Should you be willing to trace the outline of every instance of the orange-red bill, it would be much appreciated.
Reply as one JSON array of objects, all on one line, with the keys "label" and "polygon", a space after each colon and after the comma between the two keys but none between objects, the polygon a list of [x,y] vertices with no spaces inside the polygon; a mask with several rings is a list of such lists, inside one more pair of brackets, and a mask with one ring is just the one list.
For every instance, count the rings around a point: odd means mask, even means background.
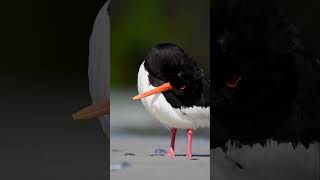
[{"label": "orange-red bill", "polygon": [[105,115],[110,113],[110,104],[109,100],[105,100],[107,101],[96,103],[94,104],[82,109],[79,111],[73,114],[72,116],[74,120],[83,120],[96,119],[97,117]]},{"label": "orange-red bill", "polygon": [[142,93],[132,98],[134,100],[142,99],[143,98],[151,95],[160,93],[166,91],[173,89],[173,86],[168,82],[169,83],[165,83],[160,86],[157,87],[153,89]]},{"label": "orange-red bill", "polygon": [[233,76],[229,79],[228,80],[226,83],[227,86],[231,88],[233,88],[237,87],[237,86],[241,79],[241,76],[235,75]]}]

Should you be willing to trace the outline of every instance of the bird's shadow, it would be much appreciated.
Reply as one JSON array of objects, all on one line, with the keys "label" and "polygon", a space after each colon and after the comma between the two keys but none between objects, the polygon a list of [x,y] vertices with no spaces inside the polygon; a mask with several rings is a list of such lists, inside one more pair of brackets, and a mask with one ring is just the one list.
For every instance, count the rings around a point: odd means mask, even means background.
[{"label": "bird's shadow", "polygon": [[[193,154],[191,159],[189,160],[200,160],[197,158],[201,158],[210,157],[210,154]],[[175,157],[186,157],[186,154],[176,154]],[[162,155],[158,154],[152,154],[149,156],[167,156],[164,154],[160,154]]]},{"label": "bird's shadow", "polygon": [[[192,157],[210,157],[210,154],[192,154]],[[179,157],[184,156],[186,156],[186,154],[176,154],[175,156]]]}]

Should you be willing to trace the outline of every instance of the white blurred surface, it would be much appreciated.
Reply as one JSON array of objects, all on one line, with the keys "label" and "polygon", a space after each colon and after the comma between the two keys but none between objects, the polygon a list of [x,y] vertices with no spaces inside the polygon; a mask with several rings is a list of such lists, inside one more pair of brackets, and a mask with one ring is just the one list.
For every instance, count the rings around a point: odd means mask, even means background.
[{"label": "white blurred surface", "polygon": [[[96,18],[90,39],[89,46],[89,65],[88,69],[90,92],[93,103],[97,102],[101,102],[105,100],[109,99],[110,80],[109,78],[110,72],[109,68],[110,62],[110,44],[109,40],[110,34],[110,27],[109,25],[110,21],[108,11],[109,2],[108,0],[100,10]],[[109,119],[110,119],[109,115],[104,115],[106,116],[99,117],[100,122],[105,133],[109,136]]]}]

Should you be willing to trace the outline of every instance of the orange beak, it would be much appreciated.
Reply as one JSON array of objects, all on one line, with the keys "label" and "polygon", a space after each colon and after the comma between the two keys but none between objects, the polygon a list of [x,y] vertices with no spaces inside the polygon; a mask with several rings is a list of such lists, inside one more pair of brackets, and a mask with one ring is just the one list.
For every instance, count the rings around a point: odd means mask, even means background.
[{"label": "orange beak", "polygon": [[142,99],[142,98],[152,95],[160,93],[166,91],[173,89],[173,86],[168,82],[169,83],[165,83],[160,86],[157,87],[153,89],[142,93],[132,98],[134,100]]},{"label": "orange beak", "polygon": [[233,88],[237,87],[238,84],[242,78],[240,77],[242,76],[234,75],[236,76],[232,76],[228,81],[227,79],[226,85],[231,88]]},{"label": "orange beak", "polygon": [[110,104],[109,100],[105,100],[107,101],[96,103],[94,104],[82,109],[79,111],[73,114],[72,116],[74,120],[85,120],[94,119],[100,116],[102,116],[106,114],[110,114]]}]

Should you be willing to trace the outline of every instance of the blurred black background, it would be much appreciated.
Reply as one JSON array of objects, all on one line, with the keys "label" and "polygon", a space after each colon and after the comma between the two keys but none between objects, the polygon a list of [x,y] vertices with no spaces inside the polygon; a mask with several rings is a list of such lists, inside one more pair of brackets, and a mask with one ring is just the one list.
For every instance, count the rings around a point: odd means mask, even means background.
[{"label": "blurred black background", "polygon": [[70,1],[59,0],[55,1],[32,0],[28,1],[18,0],[14,1],[5,1],[1,2],[0,16],[1,20],[0,34],[1,38],[0,53],[0,131],[0,179],[79,179],[107,179],[109,167],[107,140],[102,131],[98,121],[75,122],[71,118],[71,114],[77,110],[91,103],[88,88],[87,66],[88,62],[88,45],[93,24],[97,13],[104,3],[104,0]]},{"label": "blurred black background", "polygon": [[295,24],[300,31],[305,45],[307,49],[309,49],[315,53],[315,55],[320,56],[320,24],[318,20],[320,16],[320,1],[316,0],[307,0],[303,1],[295,0],[277,0],[276,3],[282,16],[286,16],[289,22]]},{"label": "blurred black background", "polygon": [[[306,0],[302,1],[298,0],[273,0],[273,1],[278,9],[281,16],[287,17],[288,22],[294,24],[298,28],[301,33],[302,38],[304,42],[303,46],[306,46],[306,49],[309,49],[318,55],[320,54],[320,25],[318,22],[320,15],[320,1],[316,0]],[[219,0],[211,0],[211,9],[214,18],[217,18],[214,13],[219,11],[219,5],[218,7]],[[215,28],[211,26],[212,30]]]}]

